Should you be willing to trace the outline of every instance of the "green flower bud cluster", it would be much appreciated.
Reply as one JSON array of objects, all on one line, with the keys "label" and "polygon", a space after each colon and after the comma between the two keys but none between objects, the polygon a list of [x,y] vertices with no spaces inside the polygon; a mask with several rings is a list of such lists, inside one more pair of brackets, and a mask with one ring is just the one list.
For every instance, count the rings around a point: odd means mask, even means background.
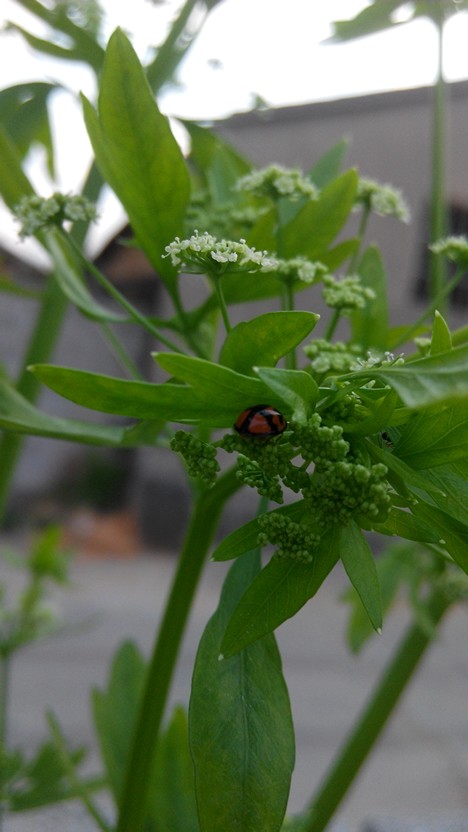
[{"label": "green flower bud cluster", "polygon": [[367,210],[371,210],[375,213],[381,216],[392,216],[404,222],[408,222],[410,218],[410,211],[401,191],[388,184],[381,184],[373,179],[361,178],[359,181],[356,202],[363,205]]},{"label": "green flower bud cluster", "polygon": [[227,203],[220,205],[213,205],[209,195],[206,191],[200,190],[193,196],[186,215],[187,229],[200,228],[210,228],[213,234],[218,238],[227,236],[235,228],[244,233],[252,228],[263,213],[269,209],[265,206],[238,206],[233,203]]},{"label": "green flower bud cluster", "polygon": [[384,522],[391,504],[386,477],[387,467],[380,463],[368,466],[358,459],[349,459],[327,464],[320,473],[315,473],[311,479],[307,492],[303,492],[312,514],[316,516],[318,524],[324,527],[333,523],[347,524],[357,512],[369,518]]},{"label": "green flower bud cluster", "polygon": [[17,219],[21,224],[20,235],[22,239],[33,235],[45,227],[53,225],[61,226],[64,221],[93,221],[97,218],[96,206],[81,195],[55,193],[50,198],[43,198],[35,195],[31,196],[24,196],[15,207],[13,211]]},{"label": "green flower bud cluster", "polygon": [[349,451],[349,443],[342,438],[343,431],[340,425],[324,426],[319,413],[314,413],[309,419],[305,425],[293,424],[294,434],[290,441],[297,447],[305,462],[314,462],[316,471],[324,470],[329,465],[345,459]]},{"label": "green flower bud cluster", "polygon": [[460,236],[451,236],[437,241],[430,246],[431,251],[437,254],[441,254],[465,268],[468,268],[468,238],[462,235]]},{"label": "green flower bud cluster", "polygon": [[216,459],[217,450],[215,446],[209,443],[204,442],[186,431],[180,430],[175,433],[170,443],[171,449],[179,454],[184,458],[189,476],[199,480],[208,486],[213,485],[216,480],[220,467]]},{"label": "green flower bud cluster", "polygon": [[304,347],[304,352],[311,362],[311,367],[314,373],[321,378],[331,374],[343,374],[349,372],[355,363],[358,356],[362,354],[361,348],[357,345],[348,345],[343,342],[331,343],[325,339],[316,339]]},{"label": "green flower bud cluster", "polygon": [[324,274],[328,273],[328,267],[319,261],[313,261],[299,255],[298,257],[286,260],[282,259],[278,259],[276,264],[275,271],[276,275],[285,283],[293,284],[299,281],[306,284],[311,285],[321,280]]},{"label": "green flower bud cluster", "polygon": [[276,163],[265,168],[254,170],[237,181],[236,190],[250,192],[257,196],[266,196],[273,200],[285,197],[292,201],[297,201],[302,198],[317,199],[319,192],[315,185],[297,168],[286,168]]},{"label": "green flower bud cluster", "polygon": [[324,288],[322,293],[324,301],[330,308],[339,309],[342,314],[348,314],[355,310],[364,308],[368,300],[375,300],[375,293],[371,288],[363,286],[359,276],[355,275],[351,275],[338,280],[331,275],[325,275],[323,279]]},{"label": "green flower bud cluster", "polygon": [[277,546],[275,556],[279,558],[288,558],[309,563],[313,560],[313,550],[320,540],[320,534],[314,531],[311,526],[298,523],[278,512],[261,515],[258,519],[261,530],[258,536],[258,545],[264,546],[269,543]]},{"label": "green flower bud cluster", "polygon": [[[234,452],[240,454],[238,461],[243,473],[240,475],[244,482],[256,488],[261,495],[269,496],[274,502],[283,503],[281,484],[297,493],[308,484],[309,477],[307,472],[295,466],[291,460],[297,453],[296,449],[283,437],[279,438],[274,441],[260,441],[254,438],[250,440],[244,437],[227,435],[221,441],[220,446],[229,453]],[[252,463],[252,467],[248,466],[246,461],[239,462],[248,458]],[[263,472],[263,479],[259,476],[258,471]],[[248,480],[243,478],[245,472],[248,476]]]},{"label": "green flower bud cluster", "polygon": [[279,503],[283,503],[283,496],[281,484],[279,477],[275,474],[271,476],[255,461],[239,453],[237,460],[237,467],[236,476],[242,483],[256,489],[259,495],[268,497],[272,501]]}]

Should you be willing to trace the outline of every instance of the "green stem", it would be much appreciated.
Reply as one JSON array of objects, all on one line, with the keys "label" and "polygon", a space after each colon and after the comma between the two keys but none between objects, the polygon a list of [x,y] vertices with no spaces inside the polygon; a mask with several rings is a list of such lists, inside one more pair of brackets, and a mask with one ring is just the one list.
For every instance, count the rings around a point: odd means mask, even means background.
[{"label": "green stem", "polygon": [[427,318],[437,310],[441,310],[444,300],[453,290],[458,284],[465,273],[465,269],[458,269],[453,278],[448,282],[443,284],[441,290],[427,307],[419,318],[403,332],[402,336],[396,341],[389,346],[392,350],[408,341],[419,329],[421,325],[425,322]]},{"label": "green stem", "polygon": [[[18,382],[16,386],[18,391],[32,403],[36,400],[40,387],[39,382],[27,369],[30,364],[47,362],[51,354],[60,331],[68,304],[53,275],[48,278],[36,323],[27,348]],[[0,520],[4,515],[11,482],[19,455],[25,438],[19,434],[4,433],[0,441]]]},{"label": "green stem", "polygon": [[[381,733],[412,676],[432,641],[431,635],[421,629],[418,623],[413,623],[408,629],[389,664],[383,674],[367,705],[356,723],[308,810],[302,828],[303,832],[323,832],[341,803]],[[434,625],[438,624],[451,602],[442,591],[434,591],[425,605],[425,611]]]},{"label": "green stem", "polygon": [[143,832],[147,818],[149,791],[153,773],[155,750],[178,654],[207,553],[213,538],[221,511],[226,501],[240,487],[233,468],[223,475],[211,489],[203,492],[196,498],[191,519],[148,670],[145,688],[133,740],[133,745],[125,779],[119,816],[116,832]]},{"label": "green stem", "polygon": [[[439,8],[438,17],[433,19],[437,27],[438,45],[438,64],[437,77],[434,89],[433,124],[432,141],[432,181],[430,238],[432,243],[443,237],[446,232],[445,177],[445,91],[446,87],[443,75],[443,46],[444,24],[443,9]],[[446,266],[444,256],[432,253],[430,258],[429,281],[429,296],[432,298],[440,294],[446,278]]]},{"label": "green stem", "polygon": [[366,232],[371,210],[370,204],[366,204],[363,208],[359,225],[357,237],[358,244],[353,254],[346,271],[346,275],[354,274],[356,270],[358,261],[362,248],[362,246]]},{"label": "green stem", "polygon": [[326,330],[324,337],[327,341],[331,341],[331,339],[334,333],[340,318],[340,314],[341,314],[339,309],[335,309],[331,317]]},{"label": "green stem", "polygon": [[72,238],[69,236],[65,238],[70,244],[73,250],[85,268],[118,304],[127,311],[131,318],[174,352],[181,352],[180,348],[172,342],[128,301],[104,275],[96,266],[88,260]]},{"label": "green stem", "polygon": [[227,333],[229,333],[232,329],[229,318],[227,307],[225,302],[224,295],[221,284],[221,281],[219,277],[214,277],[213,280],[215,286],[217,298],[220,309],[225,327]]},{"label": "green stem", "polygon": [[131,357],[123,346],[119,338],[115,334],[110,326],[106,323],[101,323],[101,330],[110,347],[118,359],[122,367],[126,369],[131,379],[144,380],[143,376]]}]

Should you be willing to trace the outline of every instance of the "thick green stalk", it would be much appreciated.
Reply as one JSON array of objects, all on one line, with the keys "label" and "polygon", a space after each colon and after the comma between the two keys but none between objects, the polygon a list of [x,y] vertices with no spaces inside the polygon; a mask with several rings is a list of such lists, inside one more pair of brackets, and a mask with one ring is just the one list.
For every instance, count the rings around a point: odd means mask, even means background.
[{"label": "thick green stalk", "polygon": [[[446,87],[443,74],[443,46],[444,24],[443,9],[439,8],[438,17],[433,19],[437,29],[438,41],[438,64],[437,77],[433,92],[434,97],[433,110],[432,149],[432,182],[431,205],[430,232],[431,242],[438,240],[446,234],[447,227],[445,181],[445,95]],[[430,258],[429,277],[429,295],[431,299],[439,295],[444,285],[446,274],[445,258],[441,255],[432,253]],[[443,312],[443,308],[439,310]]]},{"label": "thick green stalk", "polygon": [[[309,808],[302,828],[304,832],[323,832],[340,805],[381,733],[412,676],[432,641],[431,635],[415,622],[408,629],[386,669],[380,679],[376,688],[318,791]],[[435,590],[425,605],[426,612],[435,627],[451,603],[446,594]]]},{"label": "thick green stalk", "polygon": [[225,473],[212,488],[199,494],[195,501],[191,519],[150,663],[125,780],[116,832],[143,832],[147,817],[150,787],[152,780],[156,746],[180,647],[208,550],[213,538],[221,511],[228,498],[238,489],[239,483],[233,469]]},{"label": "thick green stalk", "polygon": [[[7,747],[8,707],[10,670],[10,654],[0,654],[0,755],[6,753]],[[3,830],[3,823],[6,813],[6,804],[4,799],[2,783],[0,781],[0,832]]]}]

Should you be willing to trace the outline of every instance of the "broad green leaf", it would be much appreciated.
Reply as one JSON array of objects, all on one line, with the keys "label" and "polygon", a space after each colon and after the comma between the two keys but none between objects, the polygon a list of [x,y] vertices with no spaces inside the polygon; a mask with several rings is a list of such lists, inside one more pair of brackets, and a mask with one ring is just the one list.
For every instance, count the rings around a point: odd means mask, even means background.
[{"label": "broad green leaf", "polygon": [[300,344],[309,334],[317,323],[319,316],[311,312],[291,311],[266,313],[246,322],[242,322],[235,326],[227,336],[221,349],[219,359],[220,363],[243,374],[250,375],[254,366],[274,367],[280,359]]},{"label": "broad green leaf", "polygon": [[386,465],[388,469],[399,477],[404,485],[411,490],[420,490],[430,492],[439,490],[422,474],[415,470],[395,453],[375,445],[367,445],[368,449],[372,456]]},{"label": "broad green leaf", "polygon": [[411,408],[420,408],[437,404],[453,402],[459,399],[468,397],[468,344],[445,353],[420,359],[398,366],[364,370],[353,374],[353,378],[373,378],[391,386],[398,394],[405,405]]},{"label": "broad green leaf", "polygon": [[211,403],[214,413],[218,407],[225,410],[231,408],[237,416],[236,410],[262,403],[268,403],[268,389],[260,380],[236,372],[229,368],[201,359],[176,353],[152,353],[155,359],[161,367],[171,375],[192,386],[194,394],[204,402]]},{"label": "broad green leaf", "polygon": [[395,450],[398,455],[409,465],[418,469],[444,465],[448,462],[468,457],[468,408],[466,400],[462,400],[445,407],[441,406],[437,411],[423,412],[414,415],[402,429]]},{"label": "broad green leaf", "polygon": [[422,495],[427,502],[432,502],[436,505],[444,512],[457,520],[461,523],[468,525],[468,479],[466,475],[460,475],[455,464],[441,465],[433,469],[424,471],[424,477],[439,490],[432,490],[429,497],[427,495],[427,489]]},{"label": "broad green leaf", "polygon": [[457,565],[466,573],[468,573],[468,525],[462,523],[429,503],[419,500],[410,508],[415,516],[423,520],[435,533],[439,535],[441,544],[443,544]]},{"label": "broad green leaf", "polygon": [[200,827],[198,822],[193,765],[189,747],[188,724],[186,713],[180,705],[174,709],[168,726],[160,736],[156,750],[155,773],[150,811],[154,832],[199,832]]},{"label": "broad green leaf", "polygon": [[84,98],[85,120],[100,170],[126,209],[136,239],[159,274],[172,285],[176,273],[169,258],[163,258],[165,246],[183,232],[185,211],[188,200],[190,187],[188,171],[180,149],[170,130],[168,119],[159,112],[143,70],[131,45],[123,33],[118,29],[109,40],[100,87],[98,114]]},{"label": "broad green leaf", "polygon": [[280,397],[294,414],[295,418],[299,421],[305,422],[307,418],[314,411],[315,405],[319,397],[319,390],[318,386],[310,374],[302,370],[291,370],[279,368],[268,368],[258,367],[256,371],[261,380],[269,387],[275,396]]},{"label": "broad green leaf", "polygon": [[377,0],[364,9],[353,19],[333,22],[333,35],[329,42],[337,42],[350,40],[372,34],[397,25],[393,19],[392,14],[399,7],[403,5],[408,6],[408,3],[403,3],[403,0]]},{"label": "broad green leaf", "polygon": [[328,185],[334,179],[339,176],[345,156],[347,152],[349,143],[347,138],[342,138],[325,153],[314,165],[308,172],[307,176],[317,187],[321,189]]},{"label": "broad green leaf", "polygon": [[[236,529],[225,538],[221,542],[215,549],[211,559],[214,561],[225,561],[230,560],[244,554],[257,546],[258,536],[261,530],[257,517],[247,523]],[[304,513],[304,501],[301,500],[274,510],[275,513],[278,512],[286,515],[292,519],[300,519]]]},{"label": "broad green leaf", "polygon": [[98,425],[77,420],[53,417],[39,410],[6,382],[0,380],[0,429],[16,433],[59,439],[91,445],[108,446],[132,445],[131,438],[127,439],[125,428],[107,425]]},{"label": "broad green leaf", "polygon": [[354,520],[353,521],[347,525],[340,528],[338,533],[340,538],[340,556],[346,572],[363,605],[374,629],[379,632],[382,626],[382,601],[379,580],[373,554],[361,530]]},{"label": "broad green leaf", "polygon": [[237,602],[260,568],[258,552],[252,552],[234,563],[225,582],[218,609],[206,627],[199,646],[193,676],[190,706],[190,744],[194,763],[201,832],[218,832],[223,829],[235,832],[279,832],[285,813],[294,758],[294,734],[289,699],[281,668],[281,661],[274,637],[271,633],[248,647],[238,656],[220,661],[221,644],[226,624]]},{"label": "broad green leaf", "polygon": [[335,527],[324,534],[313,555],[313,562],[305,563],[297,560],[273,558],[254,580],[240,601],[229,622],[221,647],[221,652],[226,658],[235,654],[267,633],[271,632],[297,612],[308,600],[314,596],[325,579],[334,567],[340,556],[339,537]]},{"label": "broad green leaf", "polygon": [[364,308],[353,312],[351,317],[353,342],[360,345],[365,353],[371,348],[383,350],[388,349],[388,327],[389,317],[387,299],[387,284],[386,275],[379,251],[374,245],[366,250],[357,270],[363,286],[372,290],[375,294],[374,299],[367,302]]},{"label": "broad green leaf", "polygon": [[44,233],[44,242],[53,262],[56,280],[65,295],[85,316],[93,320],[103,322],[121,322],[128,319],[117,313],[112,312],[94,300],[84,282],[82,271],[78,265],[76,257],[67,242],[66,238],[57,230],[53,229]]},{"label": "broad green leaf", "polygon": [[354,204],[357,190],[358,178],[356,171],[350,170],[333,181],[323,189],[318,199],[307,203],[292,221],[282,231],[283,256],[288,258],[302,255],[312,259],[320,260],[344,225]]},{"label": "broad green leaf", "polygon": [[452,349],[452,342],[451,333],[447,323],[441,314],[437,310],[434,316],[430,352],[431,355],[436,355],[440,353],[446,352]]},{"label": "broad green leaf", "polygon": [[424,523],[408,511],[392,507],[384,523],[375,523],[367,519],[361,523],[362,527],[374,530],[381,534],[401,537],[406,540],[424,543],[438,543],[439,537],[428,525]]},{"label": "broad green leaf", "polygon": [[29,196],[34,193],[33,189],[28,179],[22,170],[21,163],[21,158],[11,140],[5,131],[0,126],[0,193],[7,206],[11,209],[15,207],[23,196]]},{"label": "broad green leaf", "polygon": [[223,407],[223,401],[217,407],[214,401],[201,402],[190,387],[177,384],[154,384],[120,379],[100,374],[43,364],[29,367],[38,379],[60,395],[85,407],[103,412],[151,420],[174,421],[189,423],[203,420],[216,427],[224,427],[231,426],[236,415],[235,409]]},{"label": "broad green leaf", "polygon": [[145,661],[133,642],[124,642],[119,648],[113,659],[106,688],[102,690],[95,688],[92,693],[93,718],[102,757],[114,799],[118,803],[120,796],[131,746],[133,728],[144,681],[146,668]]}]

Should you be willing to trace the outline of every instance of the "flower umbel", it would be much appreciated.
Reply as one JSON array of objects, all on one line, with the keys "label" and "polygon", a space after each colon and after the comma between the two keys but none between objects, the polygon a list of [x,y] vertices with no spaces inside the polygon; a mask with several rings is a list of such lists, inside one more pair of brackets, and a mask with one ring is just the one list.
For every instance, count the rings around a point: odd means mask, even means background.
[{"label": "flower umbel", "polygon": [[468,265],[468,238],[462,235],[460,236],[451,236],[438,240],[430,246],[430,250],[436,254],[441,254],[445,256],[449,259],[466,268]]},{"label": "flower umbel", "polygon": [[293,284],[299,281],[306,284],[311,285],[321,280],[324,274],[328,273],[328,267],[319,261],[311,261],[304,257],[300,256],[288,260],[278,259],[276,264],[275,271],[277,275],[285,282]]},{"label": "flower umbel", "polygon": [[404,222],[408,222],[410,218],[410,213],[409,208],[400,190],[388,184],[381,184],[372,179],[360,178],[357,191],[356,202],[362,205],[380,216],[392,216]]},{"label": "flower umbel", "polygon": [[324,300],[327,305],[332,308],[339,309],[342,314],[347,314],[357,309],[361,309],[365,307],[367,301],[375,299],[375,293],[371,288],[362,286],[359,276],[348,276],[338,280],[331,275],[326,275],[323,279],[324,286],[323,295]]},{"label": "flower umbel", "polygon": [[172,264],[180,270],[193,274],[223,274],[227,272],[242,272],[269,271],[275,268],[277,261],[265,251],[258,251],[253,247],[248,246],[244,238],[239,241],[219,240],[214,236],[206,232],[200,235],[197,230],[190,238],[181,240],[178,237],[165,248],[166,253],[165,257],[170,256]]},{"label": "flower umbel", "polygon": [[96,206],[81,195],[55,193],[50,198],[43,198],[35,195],[31,196],[24,196],[15,207],[13,212],[21,224],[20,235],[22,239],[33,235],[45,227],[56,225],[61,226],[64,221],[94,221],[97,217]]},{"label": "flower umbel", "polygon": [[296,201],[304,197],[311,199],[317,199],[319,193],[317,187],[297,168],[288,168],[275,164],[261,169],[255,170],[238,180],[235,190],[250,192],[257,196],[266,196],[274,200],[285,197],[292,201]]}]

